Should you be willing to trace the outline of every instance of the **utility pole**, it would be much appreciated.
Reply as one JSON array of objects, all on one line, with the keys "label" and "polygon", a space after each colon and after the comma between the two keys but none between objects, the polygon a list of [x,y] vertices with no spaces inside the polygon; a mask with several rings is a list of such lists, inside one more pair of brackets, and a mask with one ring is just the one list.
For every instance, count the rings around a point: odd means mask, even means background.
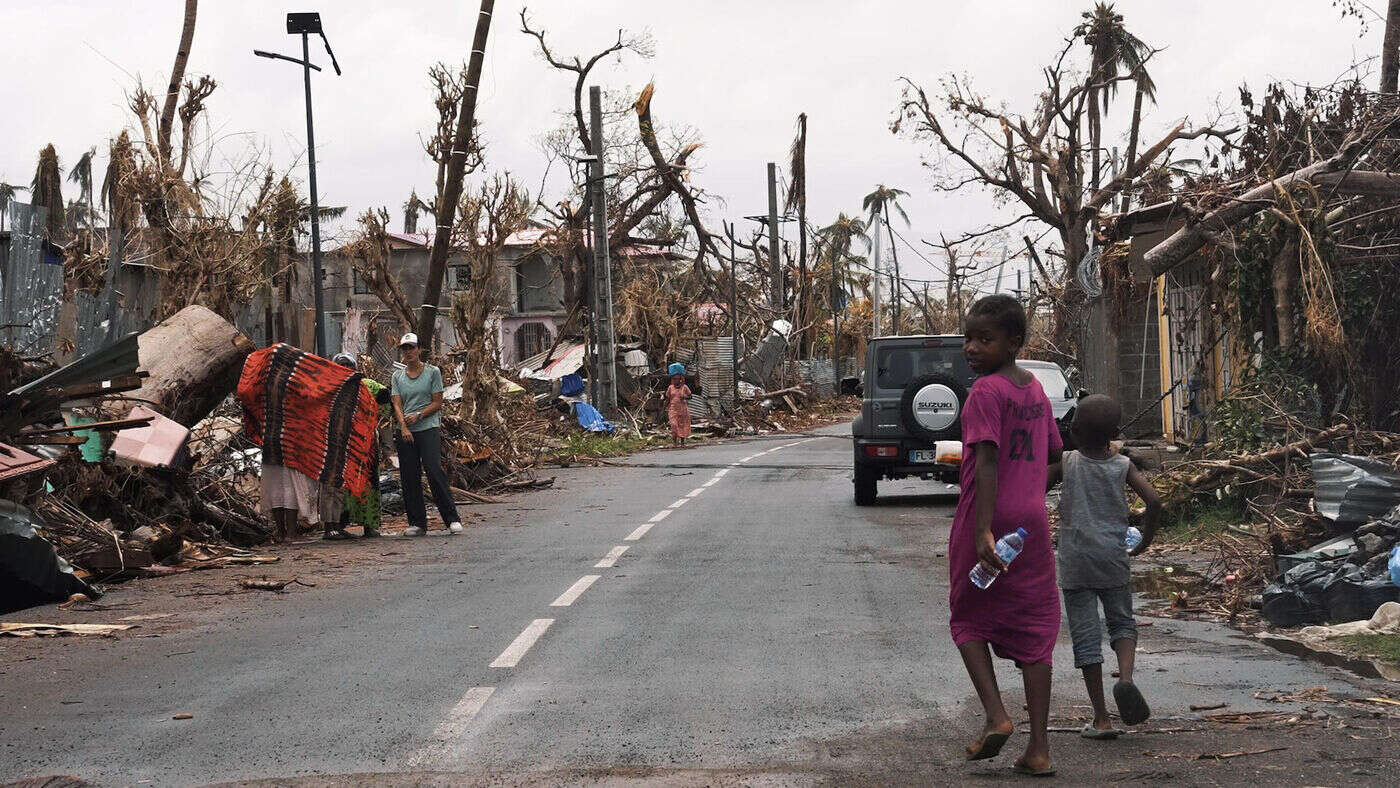
[{"label": "utility pole", "polygon": [[834,252],[831,257],[831,272],[830,303],[832,315],[833,327],[831,354],[833,369],[833,396],[839,396],[841,381],[841,359],[839,351],[839,315],[841,310],[839,302],[840,298],[840,281],[837,268],[838,263]]},{"label": "utility pole", "polygon": [[1003,245],[1001,259],[998,265],[996,279],[993,292],[999,294],[1001,285],[1004,266],[1009,256],[1009,250]]},{"label": "utility pole", "polygon": [[[893,265],[893,282],[892,286],[893,296],[893,320],[892,333],[897,336],[901,334],[902,312],[902,279],[898,260],[897,247],[887,211],[884,219],[890,243]],[[878,235],[878,226],[875,231]]]},{"label": "utility pole", "polygon": [[734,407],[737,414],[740,399],[738,387],[739,375],[738,325],[737,314],[737,259],[735,245],[735,229],[732,225],[729,230],[731,260],[730,271],[731,277],[730,292],[731,332],[731,350],[732,392]]},{"label": "utility pole", "polygon": [[593,155],[590,178],[593,197],[593,241],[595,312],[594,319],[597,330],[596,372],[598,377],[598,401],[593,404],[608,414],[615,412],[617,405],[616,377],[615,373],[616,357],[614,337],[607,215],[605,201],[604,153],[600,86],[590,86],[590,114]]},{"label": "utility pole", "polygon": [[875,230],[872,236],[872,338],[881,336],[881,304],[880,281],[881,274],[880,267],[880,242],[879,223],[881,219],[879,204],[875,208]]},{"label": "utility pole", "polygon": [[770,257],[771,291],[771,305],[775,312],[781,314],[785,305],[781,262],[778,235],[778,211],[776,169],[776,164],[771,162],[767,166],[768,190],[768,226]]}]

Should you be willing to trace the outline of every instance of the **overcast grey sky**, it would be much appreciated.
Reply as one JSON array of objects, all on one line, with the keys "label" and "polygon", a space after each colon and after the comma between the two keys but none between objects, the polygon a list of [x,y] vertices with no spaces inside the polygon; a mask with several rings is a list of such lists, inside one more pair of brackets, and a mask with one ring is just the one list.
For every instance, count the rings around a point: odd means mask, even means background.
[{"label": "overcast grey sky", "polygon": [[[765,211],[764,162],[785,162],[798,112],[809,113],[809,214],[817,224],[860,208],[860,198],[877,182],[906,189],[913,237],[930,238],[975,228],[1000,214],[989,194],[935,195],[920,164],[920,148],[888,131],[903,74],[932,89],[947,72],[968,73],[982,93],[1017,110],[1029,109],[1041,84],[1040,67],[1056,52],[1091,0],[861,1],[609,0],[539,0],[528,4],[533,21],[549,30],[558,53],[591,53],[610,43],[619,27],[652,31],[657,49],[653,61],[628,56],[599,65],[596,82],[610,88],[639,88],[653,78],[658,86],[652,109],[659,122],[692,125],[705,139],[694,181],[728,203],[712,214],[729,218]],[[227,151],[265,145],[278,165],[293,163],[305,149],[300,70],[291,64],[252,57],[252,48],[299,54],[299,40],[285,34],[285,11],[318,9],[345,74],[313,74],[322,203],[352,207],[387,206],[396,217],[411,187],[430,193],[433,173],[418,139],[434,118],[425,71],[435,61],[462,62],[467,55],[477,10],[474,0],[311,0],[203,0],[189,67],[220,82],[208,105],[211,127]],[[53,141],[66,168],[93,144],[105,155],[106,141],[131,120],[123,101],[138,76],[162,91],[178,38],[183,0],[1,0],[0,43],[6,75],[0,86],[0,180],[29,184],[39,148]],[[1331,82],[1353,62],[1379,51],[1380,22],[1363,37],[1355,20],[1342,20],[1330,0],[1119,0],[1128,27],[1154,46],[1166,47],[1153,64],[1160,102],[1145,121],[1145,139],[1183,116],[1200,122],[1237,105],[1237,86],[1268,81]],[[509,169],[534,188],[544,165],[536,142],[570,100],[570,80],[542,63],[533,40],[519,32],[519,2],[497,2],[478,110],[493,167]],[[1131,108],[1130,92],[1109,118],[1125,118]],[[312,61],[327,65],[324,52],[313,44]]]}]

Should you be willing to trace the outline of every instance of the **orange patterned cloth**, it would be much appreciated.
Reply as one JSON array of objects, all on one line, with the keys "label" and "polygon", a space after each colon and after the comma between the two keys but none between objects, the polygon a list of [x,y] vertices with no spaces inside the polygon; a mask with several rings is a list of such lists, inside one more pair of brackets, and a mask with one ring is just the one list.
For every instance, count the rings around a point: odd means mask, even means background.
[{"label": "orange patterned cloth", "polygon": [[361,382],[362,376],[345,367],[282,343],[252,353],[245,362],[236,392],[243,409],[245,435],[263,448],[263,463],[292,468],[324,484],[345,489],[355,496],[363,495],[370,488],[370,470],[378,408],[373,395]]}]

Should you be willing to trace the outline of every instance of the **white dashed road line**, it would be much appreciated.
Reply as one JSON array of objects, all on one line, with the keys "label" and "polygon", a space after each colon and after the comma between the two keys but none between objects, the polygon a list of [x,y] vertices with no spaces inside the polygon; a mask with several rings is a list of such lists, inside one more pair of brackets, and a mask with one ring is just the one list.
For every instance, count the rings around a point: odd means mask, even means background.
[{"label": "white dashed road line", "polygon": [[552,624],[555,619],[536,619],[522,631],[508,647],[490,664],[490,668],[512,668],[516,666],[524,655]]},{"label": "white dashed road line", "polygon": [[[495,692],[495,687],[473,687],[457,702],[433,731],[429,742],[409,756],[408,762],[413,769],[438,761],[447,754],[453,743],[464,736],[468,726]],[[710,479],[633,530],[623,541],[634,542],[641,539],[653,526],[667,518],[672,512],[700,495],[708,488],[718,483],[731,469],[770,453],[795,446],[815,438],[777,446],[745,457],[717,470]],[[531,622],[488,667],[494,668],[514,668],[556,620],[551,618],[540,618]],[[584,575],[551,603],[550,607],[569,607],[590,587],[600,579],[601,575]],[[612,548],[594,567],[611,569],[630,546],[620,545]]]},{"label": "white dashed road line", "polygon": [[615,546],[603,559],[594,565],[594,568],[613,568],[622,555],[628,550],[628,546]]},{"label": "white dashed road line", "polygon": [[416,769],[436,760],[457,741],[463,737],[470,722],[480,711],[495,691],[495,687],[474,687],[469,689],[432,732],[429,743],[411,755],[408,760],[410,767]]},{"label": "white dashed road line", "polygon": [[575,601],[594,583],[600,579],[601,575],[586,575],[582,577],[550,604],[551,607],[568,607]]}]

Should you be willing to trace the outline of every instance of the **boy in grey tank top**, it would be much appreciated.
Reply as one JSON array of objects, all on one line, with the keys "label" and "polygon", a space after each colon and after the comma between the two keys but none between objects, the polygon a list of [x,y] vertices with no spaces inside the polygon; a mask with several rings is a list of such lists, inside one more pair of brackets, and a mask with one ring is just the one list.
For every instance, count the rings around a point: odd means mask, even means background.
[{"label": "boy in grey tank top", "polygon": [[[1149,706],[1132,680],[1137,634],[1132,609],[1129,556],[1139,554],[1151,544],[1157,529],[1162,505],[1156,491],[1127,458],[1115,452],[1109,445],[1118,432],[1122,408],[1108,396],[1092,395],[1078,402],[1071,429],[1079,450],[1065,452],[1060,465],[1051,467],[1050,483],[1062,480],[1059,507],[1061,518],[1058,534],[1057,571],[1072,637],[1075,666],[1081,669],[1094,711],[1094,721],[1080,732],[1085,739],[1114,739],[1123,732],[1113,728],[1105,702],[1102,674],[1100,603],[1106,620],[1110,643],[1117,656],[1120,678],[1114,688],[1115,703],[1125,724],[1138,725],[1150,716]],[[1125,487],[1130,487],[1146,502],[1142,542],[1129,553],[1125,547],[1125,536],[1129,523]]]}]

